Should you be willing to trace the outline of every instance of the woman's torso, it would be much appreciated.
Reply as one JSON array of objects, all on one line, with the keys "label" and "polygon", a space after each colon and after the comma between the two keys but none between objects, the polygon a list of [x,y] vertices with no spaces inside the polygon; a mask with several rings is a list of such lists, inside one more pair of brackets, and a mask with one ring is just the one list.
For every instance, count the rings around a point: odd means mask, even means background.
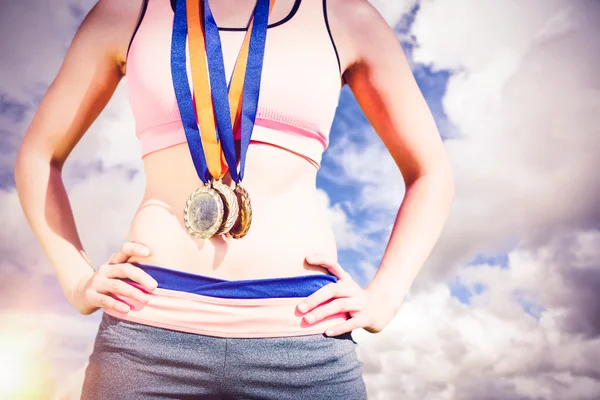
[{"label": "woman's torso", "polygon": [[[333,232],[316,188],[316,176],[321,154],[328,142],[329,131],[339,96],[340,84],[340,69],[323,12],[323,2],[319,0],[279,0],[275,5],[268,29],[257,120],[248,152],[243,186],[250,195],[252,207],[252,225],[247,235],[240,240],[218,235],[208,240],[191,238],[183,222],[184,205],[191,192],[201,184],[192,162],[181,124],[170,73],[170,46],[173,12],[169,0],[149,0],[145,13],[132,42],[127,61],[127,87],[136,122],[136,131],[142,142],[146,188],[141,204],[131,222],[128,240],[145,244],[151,249],[151,257],[131,258],[131,262],[138,262],[227,279],[248,279],[300,275],[325,272],[324,268],[306,265],[304,257],[318,252],[335,261],[337,252]],[[225,69],[229,79],[245,30],[220,30],[225,60]],[[217,0],[212,0],[211,5],[218,25],[232,26],[225,21],[240,21],[249,13],[254,2],[245,1],[236,20]]]}]

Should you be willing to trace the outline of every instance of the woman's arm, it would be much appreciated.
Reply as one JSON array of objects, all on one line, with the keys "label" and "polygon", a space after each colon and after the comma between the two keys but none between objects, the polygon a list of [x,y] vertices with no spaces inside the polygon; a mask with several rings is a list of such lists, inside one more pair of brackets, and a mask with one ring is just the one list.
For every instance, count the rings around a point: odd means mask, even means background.
[{"label": "woman's arm", "polygon": [[[429,255],[440,234],[449,212],[454,195],[454,186],[450,163],[431,112],[418,86],[398,40],[392,30],[371,4],[364,0],[345,0],[341,1],[330,1],[332,24],[333,34],[338,38],[348,60],[344,75],[345,80],[351,89],[364,113],[390,153],[400,170],[406,186],[406,195],[399,209],[386,250],[375,276],[366,288],[383,296],[398,310],[420,269]],[[372,177],[385,181],[390,177]]]},{"label": "woman's arm", "polygon": [[[63,166],[69,154],[109,101],[123,75],[124,56],[139,13],[141,2],[125,2],[118,0],[100,0],[84,19],[72,41],[59,71],[42,100],[30,124],[18,153],[14,171],[17,190],[26,218],[56,273],[62,289],[70,303],[83,314],[88,314],[96,310],[77,298],[77,291],[95,273],[80,242],[69,200],[61,176]],[[102,300],[107,304],[113,304],[109,298]]]}]

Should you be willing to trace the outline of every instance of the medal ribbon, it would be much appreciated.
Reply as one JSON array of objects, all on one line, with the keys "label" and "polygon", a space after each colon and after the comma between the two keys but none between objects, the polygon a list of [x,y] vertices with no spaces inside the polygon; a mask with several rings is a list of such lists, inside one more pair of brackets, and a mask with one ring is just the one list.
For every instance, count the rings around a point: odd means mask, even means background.
[{"label": "medal ribbon", "polygon": [[[263,7],[257,6],[253,15],[234,69],[233,76],[230,83],[231,87],[227,90],[219,32],[207,2],[204,2],[204,10],[199,9],[199,0],[181,0],[177,2],[173,26],[171,53],[171,68],[177,102],[191,155],[199,177],[206,185],[213,178],[220,179],[228,169],[222,156],[225,155],[227,163],[235,167],[229,169],[236,184],[240,179],[237,173],[237,164],[234,143],[233,130],[239,123],[242,114],[252,116],[252,125],[256,114],[256,106],[253,112],[242,105],[248,103],[246,93],[253,93],[252,86],[246,83],[256,75],[256,67],[259,66],[258,75],[259,83],[268,18],[275,0],[271,0],[264,19],[264,5],[268,0],[259,0]],[[195,98],[190,94],[186,60],[186,40],[189,34],[190,44],[190,60]],[[262,49],[259,55],[248,57],[249,49],[256,49],[257,35],[260,44],[260,34],[264,29]],[[257,30],[253,26],[255,15],[261,16],[260,21],[264,23]],[[200,21],[202,17],[207,31],[206,40]],[[219,139],[223,140],[226,145],[223,155]],[[247,65],[252,65],[253,74],[248,74]],[[258,92],[249,99],[257,98],[252,103],[257,104]],[[207,64],[212,67],[209,80]],[[215,113],[219,131],[218,135],[215,124]],[[220,56],[221,63],[217,62],[216,56]],[[211,87],[215,95],[211,97]],[[247,137],[251,136],[251,127]],[[217,112],[212,109],[215,105]],[[199,132],[198,125],[202,128]]]},{"label": "medal ribbon", "polygon": [[212,179],[208,168],[197,122],[187,74],[186,49],[188,30],[186,19],[186,0],[181,0],[176,2],[176,7],[173,24],[171,48],[171,71],[175,94],[180,114],[188,145],[193,162],[195,168],[201,181],[207,184]]},{"label": "medal ribbon", "polygon": [[206,55],[206,46],[204,32],[201,21],[203,20],[200,5],[201,0],[179,0],[186,3],[186,11],[190,61],[193,89],[193,102],[196,113],[195,117],[200,127],[201,140],[205,155],[208,169],[213,178],[218,180],[225,174],[227,167],[222,161],[221,155],[222,151],[216,131],[213,107],[210,93],[211,89],[209,85]]},{"label": "medal ribbon", "polygon": [[[243,45],[242,57],[237,61],[231,82],[231,88],[228,93],[221,43],[218,29],[208,2],[204,0],[204,20],[207,43],[207,59],[214,105],[219,137],[232,179],[238,184],[243,178],[246,155],[255,121],[257,109],[269,16],[276,0],[258,0],[254,12],[248,31],[252,35],[245,35],[249,42],[245,41]],[[238,175],[234,131],[236,120],[239,120],[240,142],[240,169]],[[240,112],[239,102],[240,98],[237,92],[243,83],[243,87]],[[245,76],[242,76],[242,69],[237,66],[242,63],[246,63]]]}]

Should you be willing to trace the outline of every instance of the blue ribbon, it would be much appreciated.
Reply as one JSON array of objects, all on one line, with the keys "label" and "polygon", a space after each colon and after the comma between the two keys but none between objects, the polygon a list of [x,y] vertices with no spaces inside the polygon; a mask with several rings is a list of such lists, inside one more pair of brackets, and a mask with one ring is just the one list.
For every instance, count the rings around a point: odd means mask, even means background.
[{"label": "blue ribbon", "polygon": [[207,0],[204,0],[204,19],[208,65],[218,134],[229,169],[232,180],[238,183],[243,179],[246,156],[256,118],[268,24],[270,0],[258,0],[254,12],[254,20],[250,39],[249,52],[245,74],[242,101],[240,156],[240,170],[238,176],[233,128],[231,119],[227,85],[221,43],[218,29]]},{"label": "blue ribbon", "polygon": [[175,93],[182,122],[191,156],[196,170],[199,177],[205,184],[211,181],[212,177],[208,169],[194,109],[190,86],[187,74],[186,52],[187,34],[188,36],[186,10],[186,0],[180,0],[176,2],[176,8],[174,16],[171,49],[171,70]]}]

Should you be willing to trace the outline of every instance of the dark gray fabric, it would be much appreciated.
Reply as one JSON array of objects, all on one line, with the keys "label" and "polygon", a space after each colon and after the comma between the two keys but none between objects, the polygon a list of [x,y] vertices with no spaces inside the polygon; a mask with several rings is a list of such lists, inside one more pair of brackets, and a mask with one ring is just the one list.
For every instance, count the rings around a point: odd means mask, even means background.
[{"label": "dark gray fabric", "polygon": [[363,363],[357,359],[356,344],[349,333],[330,338],[319,334],[273,338],[223,338],[170,330],[124,320],[103,313],[102,318],[85,374],[82,395],[82,400],[144,399],[262,399],[363,400],[367,398],[362,372]]}]

